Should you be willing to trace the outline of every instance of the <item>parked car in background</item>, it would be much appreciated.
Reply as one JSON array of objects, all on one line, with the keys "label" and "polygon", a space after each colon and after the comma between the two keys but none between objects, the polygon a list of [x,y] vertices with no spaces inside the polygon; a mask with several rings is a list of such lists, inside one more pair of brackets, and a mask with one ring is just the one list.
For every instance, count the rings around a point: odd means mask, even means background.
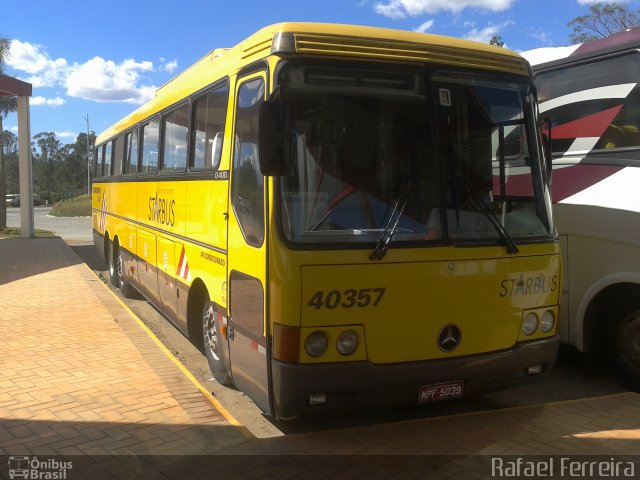
[{"label": "parked car in background", "polygon": [[6,197],[6,206],[9,207],[19,207],[20,205],[20,194],[7,194]]},{"label": "parked car in background", "polygon": [[33,194],[33,206],[39,206],[44,204],[45,203],[43,199],[37,194]]}]

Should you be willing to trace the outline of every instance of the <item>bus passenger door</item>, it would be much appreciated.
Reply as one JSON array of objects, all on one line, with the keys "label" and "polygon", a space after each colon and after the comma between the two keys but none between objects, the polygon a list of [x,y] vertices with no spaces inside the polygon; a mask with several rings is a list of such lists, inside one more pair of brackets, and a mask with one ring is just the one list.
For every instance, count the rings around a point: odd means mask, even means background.
[{"label": "bus passenger door", "polygon": [[235,114],[233,155],[231,169],[230,206],[228,225],[228,251],[229,345],[231,372],[235,385],[249,396],[265,411],[270,411],[267,338],[265,301],[267,297],[266,284],[265,178],[260,174],[258,162],[258,109],[264,98],[266,82],[264,73],[256,73],[239,80],[236,92],[236,110]]}]

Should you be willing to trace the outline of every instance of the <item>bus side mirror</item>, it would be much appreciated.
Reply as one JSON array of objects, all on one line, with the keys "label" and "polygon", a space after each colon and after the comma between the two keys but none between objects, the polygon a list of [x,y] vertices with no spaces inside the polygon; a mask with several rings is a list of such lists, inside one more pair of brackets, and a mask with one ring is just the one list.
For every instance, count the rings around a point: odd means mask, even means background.
[{"label": "bus side mirror", "polygon": [[548,117],[544,117],[539,119],[539,126],[542,139],[543,157],[544,164],[546,171],[547,179],[551,179],[552,169],[552,139],[551,135],[552,125],[551,119]]},{"label": "bus side mirror", "polygon": [[259,164],[262,175],[269,176],[282,176],[287,174],[288,170],[288,159],[286,154],[289,149],[284,147],[286,146],[283,124],[283,112],[282,103],[276,100],[267,100],[262,103],[259,108],[259,130],[258,134],[259,150]]}]

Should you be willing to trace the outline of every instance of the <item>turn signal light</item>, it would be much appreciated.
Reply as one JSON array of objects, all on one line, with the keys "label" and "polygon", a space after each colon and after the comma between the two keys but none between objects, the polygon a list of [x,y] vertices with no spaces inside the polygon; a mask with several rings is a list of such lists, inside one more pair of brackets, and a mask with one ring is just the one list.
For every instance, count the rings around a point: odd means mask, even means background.
[{"label": "turn signal light", "polygon": [[287,363],[299,363],[300,327],[295,327],[282,325],[275,323],[274,325],[273,344],[273,355],[275,359]]}]

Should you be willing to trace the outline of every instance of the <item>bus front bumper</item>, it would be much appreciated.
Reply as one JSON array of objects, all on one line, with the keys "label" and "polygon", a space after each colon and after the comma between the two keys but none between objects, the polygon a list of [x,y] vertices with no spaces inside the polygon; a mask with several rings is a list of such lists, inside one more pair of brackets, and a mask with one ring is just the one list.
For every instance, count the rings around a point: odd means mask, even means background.
[{"label": "bus front bumper", "polygon": [[[546,374],[556,359],[559,347],[559,336],[520,343],[510,350],[450,359],[390,364],[374,364],[367,362],[351,362],[324,364],[290,364],[272,359],[273,400],[274,412],[278,418],[285,419],[326,410],[347,409],[418,404],[420,393],[427,386],[443,383],[464,381],[464,396],[497,390],[540,379]],[[326,396],[326,402],[312,405],[311,397]]]}]

